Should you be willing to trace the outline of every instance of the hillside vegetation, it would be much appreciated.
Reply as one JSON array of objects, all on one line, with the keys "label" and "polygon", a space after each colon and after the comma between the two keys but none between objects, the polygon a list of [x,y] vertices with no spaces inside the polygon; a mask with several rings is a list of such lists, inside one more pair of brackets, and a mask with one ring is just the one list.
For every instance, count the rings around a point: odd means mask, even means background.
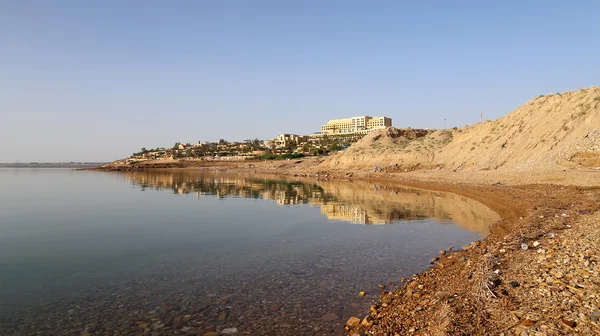
[{"label": "hillside vegetation", "polygon": [[325,169],[364,169],[409,170],[433,168],[459,170],[471,169],[478,170],[526,170],[586,167],[600,167],[600,88],[592,88],[536,97],[502,118],[492,121],[486,121],[465,127],[446,130],[420,130],[387,128],[373,132],[346,150],[333,155],[320,165]]}]

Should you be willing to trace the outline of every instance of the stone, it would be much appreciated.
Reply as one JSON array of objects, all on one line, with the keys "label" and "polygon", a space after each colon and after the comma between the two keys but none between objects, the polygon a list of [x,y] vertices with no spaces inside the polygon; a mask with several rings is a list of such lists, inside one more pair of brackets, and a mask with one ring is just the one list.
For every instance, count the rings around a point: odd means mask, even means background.
[{"label": "stone", "polygon": [[445,255],[446,254],[446,250],[441,250],[438,252],[442,255]]},{"label": "stone", "polygon": [[537,321],[533,321],[529,319],[527,319],[525,320],[520,324],[526,327],[534,326]]},{"label": "stone", "polygon": [[279,310],[283,306],[280,304],[275,303],[273,304],[269,307],[269,309],[271,312],[275,312]]},{"label": "stone", "polygon": [[370,326],[372,324],[373,318],[369,315],[368,315],[361,321],[361,325],[366,326]]},{"label": "stone", "polygon": [[366,294],[364,291],[360,291],[362,292],[359,292],[359,295],[364,297]]},{"label": "stone", "polygon": [[566,326],[572,329],[576,327],[576,322],[563,318],[561,318],[561,322]]},{"label": "stone", "polygon": [[381,289],[385,289],[387,287],[383,284],[379,284],[379,288]]},{"label": "stone", "polygon": [[358,326],[361,322],[361,320],[357,317],[353,317],[355,316],[351,317],[350,317],[346,323],[346,325],[353,328]]},{"label": "stone", "polygon": [[522,243],[521,245],[521,249],[523,250],[527,250],[528,249],[528,245],[526,243]]},{"label": "stone", "polygon": [[534,243],[533,241],[533,246],[536,247],[537,247],[541,244],[537,241],[535,241]]},{"label": "stone", "polygon": [[169,303],[163,303],[163,307],[165,311],[170,312],[177,309],[178,308],[174,305]]},{"label": "stone", "polygon": [[549,273],[553,276],[558,279],[560,279],[564,277],[564,275],[561,271],[555,270],[554,269]]},{"label": "stone", "polygon": [[336,314],[332,313],[328,313],[330,314],[326,314],[321,317],[321,320],[328,322],[338,320],[339,318]]},{"label": "stone", "polygon": [[222,334],[227,335],[234,334],[238,333],[238,328],[232,327],[234,328],[227,328],[222,330],[221,333]]},{"label": "stone", "polygon": [[219,334],[217,332],[213,331],[205,333],[204,332],[203,336],[218,336]]}]

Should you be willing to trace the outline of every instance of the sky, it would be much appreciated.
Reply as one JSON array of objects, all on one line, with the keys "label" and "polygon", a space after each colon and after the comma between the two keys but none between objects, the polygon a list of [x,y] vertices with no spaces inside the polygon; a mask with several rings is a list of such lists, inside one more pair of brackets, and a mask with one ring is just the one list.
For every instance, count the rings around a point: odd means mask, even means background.
[{"label": "sky", "polygon": [[282,133],[308,134],[319,131],[326,120],[361,115],[392,117],[395,127],[434,128],[451,127],[477,123],[482,113],[485,120],[499,118],[537,95],[600,85],[600,1],[382,1],[286,0],[120,1],[0,0],[0,162],[109,161],[127,156],[141,148],[168,147],[178,142],[267,139]]}]

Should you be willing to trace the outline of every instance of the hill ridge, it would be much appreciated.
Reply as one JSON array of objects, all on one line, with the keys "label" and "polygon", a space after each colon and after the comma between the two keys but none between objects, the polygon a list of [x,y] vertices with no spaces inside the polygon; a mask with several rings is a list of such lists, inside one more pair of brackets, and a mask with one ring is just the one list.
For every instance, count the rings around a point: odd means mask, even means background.
[{"label": "hill ridge", "polygon": [[508,114],[493,121],[485,121],[459,128],[444,130],[418,130],[389,128],[375,131],[343,151],[328,158],[320,166],[325,169],[351,168],[358,169],[369,169],[373,167],[407,170],[430,168],[460,170],[466,169],[485,170],[515,170],[560,169],[582,167],[600,167],[600,88],[593,87],[583,89],[535,97]]}]

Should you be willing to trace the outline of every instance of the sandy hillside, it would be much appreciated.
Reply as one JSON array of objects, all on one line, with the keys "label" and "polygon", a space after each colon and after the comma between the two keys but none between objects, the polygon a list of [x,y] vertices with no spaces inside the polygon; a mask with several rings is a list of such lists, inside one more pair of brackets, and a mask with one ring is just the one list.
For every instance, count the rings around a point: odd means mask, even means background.
[{"label": "sandy hillside", "polygon": [[592,88],[536,97],[502,118],[492,121],[487,121],[456,129],[433,131],[389,128],[371,133],[345,151],[337,153],[321,164],[322,169],[371,169],[375,166],[392,170],[408,170],[427,168],[435,168],[459,170],[469,169],[480,170],[506,170],[525,171],[533,169],[558,169],[584,167],[589,168],[600,167],[600,88]]}]

